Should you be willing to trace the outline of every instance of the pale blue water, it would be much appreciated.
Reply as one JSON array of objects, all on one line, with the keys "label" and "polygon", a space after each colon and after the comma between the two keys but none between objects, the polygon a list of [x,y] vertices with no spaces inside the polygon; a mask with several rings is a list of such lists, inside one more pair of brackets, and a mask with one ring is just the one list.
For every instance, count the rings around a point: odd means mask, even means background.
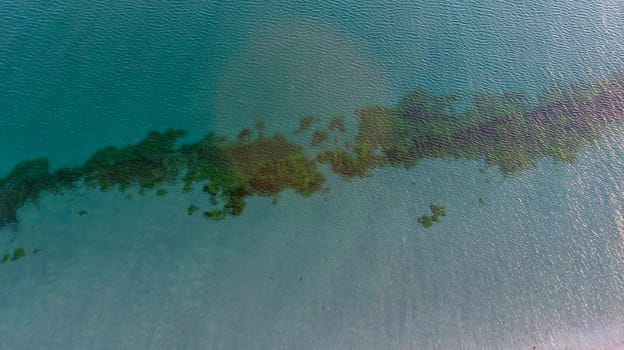
[{"label": "pale blue water", "polygon": [[[30,249],[42,246],[42,254],[0,267],[0,348],[23,349],[352,349],[475,349],[479,348],[600,349],[624,342],[623,179],[622,132],[616,129],[608,140],[583,150],[576,165],[554,165],[548,162],[508,180],[494,170],[482,175],[479,162],[427,161],[410,170],[380,169],[370,178],[349,183],[331,178],[332,193],[303,198],[287,192],[274,207],[268,199],[252,199],[244,216],[218,224],[186,215],[187,194],[125,198],[121,194],[84,191],[46,199],[21,211],[22,228],[16,242]],[[0,174],[6,174],[18,161],[47,155],[55,166],[78,164],[100,146],[134,143],[151,130],[179,127],[189,130],[191,139],[213,130],[231,134],[263,117],[272,130],[293,130],[300,115],[348,113],[370,104],[391,104],[418,86],[441,92],[512,91],[534,93],[554,81],[583,81],[622,69],[623,6],[616,2],[578,1],[566,4],[553,1],[510,2],[476,1],[359,2],[209,3],[140,2],[125,4],[36,1],[0,3]],[[432,201],[444,203],[449,213],[443,223],[425,231],[415,221]],[[7,245],[12,234],[3,231],[2,244]],[[82,207],[90,211],[86,217],[75,215]]]}]

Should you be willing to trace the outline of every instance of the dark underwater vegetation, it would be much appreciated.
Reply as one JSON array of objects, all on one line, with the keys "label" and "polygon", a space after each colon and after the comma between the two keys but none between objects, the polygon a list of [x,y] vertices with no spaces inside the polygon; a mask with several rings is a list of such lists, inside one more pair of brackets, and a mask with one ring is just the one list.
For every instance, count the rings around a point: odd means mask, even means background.
[{"label": "dark underwater vegetation", "polygon": [[417,221],[425,228],[429,228],[435,223],[440,222],[441,217],[446,216],[446,212],[445,208],[441,206],[431,202],[430,207],[431,215],[423,215],[419,217]]},{"label": "dark underwater vegetation", "polygon": [[[19,247],[14,250],[12,256],[11,253],[7,253],[3,255],[1,261],[0,259],[0,264],[3,264],[9,262],[16,261],[26,256],[26,252],[25,252],[24,248]],[[34,251],[33,252],[33,253],[37,253],[41,250],[39,249]]]},{"label": "dark underwater vegetation", "polygon": [[[243,128],[235,140],[211,133],[194,143],[178,145],[187,132],[177,129],[150,132],[146,138],[135,144],[122,147],[110,146],[98,150],[81,166],[50,171],[50,164],[44,157],[18,163],[7,176],[0,180],[0,226],[17,225],[17,211],[29,201],[36,202],[43,193],[57,194],[81,186],[126,192],[135,189],[141,194],[153,190],[157,196],[164,196],[168,191],[161,186],[183,184],[184,192],[199,188],[209,197],[212,208],[202,211],[205,217],[218,220],[243,214],[248,196],[266,196],[274,198],[287,189],[306,197],[325,189],[325,176],[318,166],[323,164],[345,179],[369,176],[372,169],[387,166],[410,168],[427,158],[483,160],[509,176],[535,165],[542,157],[565,163],[575,163],[575,154],[582,147],[601,137],[609,125],[624,118],[624,83],[621,76],[612,76],[589,84],[568,86],[554,85],[546,89],[537,98],[514,93],[493,94],[479,93],[466,98],[457,94],[436,94],[420,89],[408,94],[395,107],[371,106],[356,111],[357,130],[348,130],[345,116],[336,116],[326,121],[318,117],[304,116],[294,134],[309,137],[313,154],[302,144],[281,134],[266,135],[264,121],[258,121],[253,128]],[[422,226],[429,227],[447,213],[442,206],[431,204],[431,215],[424,215],[417,219]],[[186,210],[190,216],[200,208],[191,203]]]}]

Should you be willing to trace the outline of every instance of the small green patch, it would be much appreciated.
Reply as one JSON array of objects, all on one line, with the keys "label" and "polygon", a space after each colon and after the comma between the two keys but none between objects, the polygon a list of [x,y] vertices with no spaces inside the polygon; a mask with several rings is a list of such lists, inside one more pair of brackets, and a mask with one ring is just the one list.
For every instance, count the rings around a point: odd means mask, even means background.
[{"label": "small green patch", "polygon": [[433,222],[433,217],[431,216],[424,215],[418,218],[418,223],[420,223],[423,227],[428,228],[432,226]]},{"label": "small green patch", "polygon": [[241,130],[238,135],[238,140],[245,140],[249,139],[252,135],[252,131],[250,128],[246,128],[242,130]]},{"label": "small green patch", "polygon": [[193,215],[198,209],[199,211],[199,207],[193,204],[191,204],[187,209],[188,215]]},{"label": "small green patch", "polygon": [[430,209],[434,217],[436,217],[445,216],[446,214],[444,207],[432,203],[430,206]]},{"label": "small green patch", "polygon": [[160,188],[156,191],[156,195],[158,196],[162,196],[161,197],[167,194],[167,190],[164,188]]},{"label": "small green patch", "polygon": [[41,252],[42,250],[42,248],[37,248],[33,250],[33,254],[37,254]]},{"label": "small green patch", "polygon": [[1,263],[3,264],[9,261],[11,257],[12,256],[8,253],[6,254],[4,254],[1,261],[0,262]]},{"label": "small green patch", "polygon": [[80,216],[84,216],[88,214],[89,213],[85,210],[83,209],[79,211],[78,214]]},{"label": "small green patch", "polygon": [[202,189],[202,191],[214,196],[218,195],[220,190],[218,184],[214,182],[210,182],[210,183],[205,184]]},{"label": "small green patch", "polygon": [[313,132],[311,140],[311,145],[316,147],[320,146],[327,140],[329,136],[327,132],[323,130],[318,130]]},{"label": "small green patch", "polygon": [[430,203],[430,210],[433,215],[424,215],[420,216],[417,220],[423,227],[428,228],[432,226],[434,222],[439,223],[441,217],[446,216],[445,208],[441,206],[434,203]]},{"label": "small green patch", "polygon": [[256,121],[255,126],[256,130],[262,133],[265,129],[265,121],[261,119]]},{"label": "small green patch", "polygon": [[481,197],[480,199],[479,197],[479,204],[485,205],[486,204],[486,200],[485,199]]},{"label": "small green patch", "polygon": [[22,248],[16,248],[14,252],[13,256],[11,259],[11,261],[15,261],[21,258],[26,256],[25,250]]},{"label": "small green patch", "polygon": [[302,118],[301,118],[299,122],[299,126],[298,127],[294,132],[296,135],[300,135],[304,133],[309,130],[310,127],[315,123],[319,121],[319,117],[306,116]]},{"label": "small green patch", "polygon": [[224,220],[227,218],[227,212],[223,210],[222,210],[215,209],[215,210],[206,211],[202,214],[208,218],[219,221]]},{"label": "small green patch", "polygon": [[346,132],[345,117],[340,115],[337,115],[332,118],[328,125],[328,129],[332,131],[338,131],[342,133]]}]

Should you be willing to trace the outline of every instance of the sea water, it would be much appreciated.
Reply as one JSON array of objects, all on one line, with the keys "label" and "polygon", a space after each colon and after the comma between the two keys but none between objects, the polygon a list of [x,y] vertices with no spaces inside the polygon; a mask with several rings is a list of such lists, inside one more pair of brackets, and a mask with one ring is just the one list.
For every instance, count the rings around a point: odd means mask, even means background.
[{"label": "sea water", "polygon": [[[614,127],[602,140],[581,150],[576,165],[543,162],[510,178],[479,161],[425,160],[412,169],[377,168],[371,177],[346,181],[329,174],[330,192],[304,197],[286,191],[274,205],[268,198],[251,198],[243,215],[220,223],[186,215],[189,202],[208,202],[204,196],[172,187],[164,197],[80,189],[57,196],[47,195],[19,210],[19,230],[2,229],[1,245],[42,251],[0,267],[0,347],[15,349],[59,348],[68,349],[483,349],[605,349],[624,342],[624,268],[622,236],[624,222],[622,129]],[[101,146],[133,144],[148,132],[173,127],[188,129],[191,141],[211,131],[233,135],[262,117],[270,132],[290,132],[304,115],[352,115],[356,109],[378,104],[393,105],[403,95],[419,87],[441,92],[511,91],[534,94],[552,82],[584,82],[622,69],[622,7],[616,2],[579,1],[567,4],[551,1],[510,2],[442,1],[394,2],[289,2],[266,4],[262,2],[130,3],[37,1],[0,4],[0,172],[4,177],[17,162],[47,155],[54,167],[79,165]],[[417,221],[432,202],[443,204],[448,212],[441,223],[425,230]]]}]

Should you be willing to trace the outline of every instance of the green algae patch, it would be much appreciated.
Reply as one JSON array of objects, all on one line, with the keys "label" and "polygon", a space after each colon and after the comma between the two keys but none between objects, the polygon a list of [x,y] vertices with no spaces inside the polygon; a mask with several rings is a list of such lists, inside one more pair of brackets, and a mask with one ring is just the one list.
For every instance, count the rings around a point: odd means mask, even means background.
[{"label": "green algae patch", "polygon": [[192,204],[187,207],[187,211],[188,215],[193,215],[198,209],[199,211],[199,207],[193,204]]},{"label": "green algae patch", "polygon": [[170,129],[162,133],[158,132],[150,132],[147,138],[135,144],[120,148],[111,146],[98,150],[84,165],[82,169],[86,183],[91,186],[106,190],[118,187],[122,192],[136,184],[143,190],[150,189],[162,184],[175,184],[179,174],[184,165],[175,146],[177,140],[187,134],[184,130]]},{"label": "green algae patch", "polygon": [[265,121],[261,119],[259,120],[257,120],[254,125],[255,129],[261,134],[265,131],[266,125]]},{"label": "green algae patch", "polygon": [[[80,179],[87,185],[104,191],[114,189],[124,192],[136,185],[140,194],[157,187],[156,196],[164,196],[168,191],[160,185],[173,185],[182,182],[184,191],[190,191],[195,184],[201,184],[203,191],[210,195],[210,203],[221,208],[204,212],[204,216],[221,221],[228,216],[240,216],[246,207],[246,197],[253,195],[274,196],[286,189],[291,189],[300,194],[308,196],[322,188],[325,179],[317,169],[317,162],[304,156],[303,147],[288,140],[280,134],[269,137],[259,134],[255,139],[251,139],[251,131],[243,131],[244,136],[233,142],[222,136],[210,134],[195,143],[176,147],[176,142],[186,134],[181,130],[171,129],[164,132],[150,132],[146,138],[135,144],[123,147],[109,146],[96,151],[81,168],[60,170],[50,174],[48,159],[42,158],[18,164],[8,176],[0,181],[0,193],[3,199],[0,203],[0,224],[17,223],[17,210],[29,200],[36,200],[42,191],[57,191],[74,186]],[[191,215],[200,208],[191,206],[186,210]],[[84,209],[77,213],[81,216],[88,214]]]},{"label": "green algae patch", "polygon": [[83,209],[84,210],[80,210],[78,213],[79,216],[84,216],[88,214],[88,212],[87,211]]},{"label": "green algae patch", "polygon": [[294,132],[296,135],[300,135],[308,131],[312,125],[318,122],[319,122],[320,118],[311,116],[304,116],[299,120],[299,124],[297,128]]},{"label": "green algae patch", "polygon": [[228,142],[227,138],[213,134],[209,134],[198,142],[190,145],[183,145],[180,149],[181,156],[185,163],[186,171],[182,180],[186,190],[190,190],[193,184],[199,182],[204,182],[204,192],[208,192],[212,195],[217,195],[226,188],[238,186],[245,182],[228,164],[228,160],[224,149],[228,146]]},{"label": "green algae patch", "polygon": [[239,132],[238,137],[237,135],[238,140],[245,140],[251,138],[251,137],[253,133],[251,129],[249,128],[245,128]]},{"label": "green algae patch", "polygon": [[346,126],[345,117],[341,115],[337,115],[332,118],[328,124],[327,128],[331,131],[343,133],[346,132]]},{"label": "green algae patch", "polygon": [[387,159],[386,155],[393,146],[397,146],[399,142],[400,120],[395,110],[383,107],[369,107],[369,108],[358,111],[359,123],[358,131],[355,139],[356,143],[355,149],[359,157],[370,161],[377,160],[381,164]]},{"label": "green algae patch", "polygon": [[[354,142],[347,141],[340,145],[339,138],[334,139],[335,147],[323,150],[317,154],[316,160],[322,164],[328,164],[334,172],[348,180],[357,177],[367,177],[371,169],[389,164],[390,155],[404,146],[398,140],[399,131],[398,129],[399,121],[395,110],[382,107],[371,107],[357,111],[358,121],[358,127]],[[344,117],[338,116],[329,121],[328,128],[333,131],[337,130],[341,132],[346,131]]]},{"label": "green algae patch", "polygon": [[54,173],[49,173],[49,162],[47,158],[38,158],[36,159],[22,162],[17,164],[9,174],[8,176],[0,180],[0,227],[4,225],[17,223],[17,210],[25,205],[26,201],[37,201],[40,197],[41,193],[48,191],[48,192],[59,193],[66,189],[73,188],[76,182],[80,177],[80,171],[75,169],[61,169]]},{"label": "green algae patch", "polygon": [[329,138],[329,134],[324,130],[317,130],[312,133],[311,142],[311,146],[316,147],[320,146]]},{"label": "green algae patch", "polygon": [[432,216],[422,215],[424,216],[420,216],[417,220],[423,227],[427,228],[431,227],[434,221]]},{"label": "green algae patch", "polygon": [[417,221],[420,224],[425,228],[429,228],[435,223],[439,223],[442,216],[446,216],[446,212],[445,208],[441,206],[431,202],[430,207],[431,215],[423,215],[418,218]]},{"label": "green algae patch", "polygon": [[292,188],[298,193],[304,195],[310,195],[319,190],[324,182],[324,178],[317,170],[315,162],[306,158],[300,154],[294,154],[277,160],[266,162],[258,166],[257,173],[250,177],[249,182],[252,190],[263,195],[276,195],[285,189]]},{"label": "green algae patch", "polygon": [[16,261],[26,256],[25,250],[22,248],[16,248],[11,259],[11,261]]},{"label": "green algae patch", "polygon": [[621,120],[624,109],[624,84],[616,79],[607,79],[588,87],[583,87],[555,98],[544,99],[541,104],[531,106],[529,96],[515,93],[491,94],[481,93],[473,94],[464,106],[461,102],[462,98],[459,94],[436,95],[421,89],[404,97],[396,107],[373,106],[357,111],[358,127],[353,145],[322,152],[318,158],[319,162],[331,164],[333,170],[347,178],[368,173],[359,169],[389,166],[398,166],[409,168],[426,158],[471,159],[484,159],[488,164],[496,166],[507,176],[535,166],[540,159],[546,157],[564,163],[574,163],[576,150],[602,136],[607,122]]},{"label": "green algae patch", "polygon": [[222,210],[218,210],[216,209],[214,210],[206,211],[202,214],[207,218],[218,221],[225,220],[228,216],[226,212]]},{"label": "green algae patch", "polygon": [[446,212],[445,208],[436,204],[432,203],[430,206],[430,209],[434,217],[438,218],[444,216],[446,216]]},{"label": "green algae patch", "polygon": [[16,261],[26,256],[26,252],[24,248],[19,247],[14,250],[13,254],[9,253],[4,254],[1,260],[0,259],[0,264],[4,264],[4,263]]},{"label": "green algae patch", "polygon": [[369,171],[372,167],[372,163],[361,160],[356,156],[344,149],[339,149],[335,150],[330,150],[324,151],[318,154],[317,159],[318,162],[324,164],[330,164],[332,171],[340,175],[345,179],[349,179],[357,177],[365,177],[369,175]]},{"label": "green algae patch", "polygon": [[[117,189],[123,192],[137,186],[140,195],[154,189],[158,197],[167,193],[163,186],[181,184],[186,193],[197,186],[207,195],[214,209],[203,212],[204,216],[216,220],[241,215],[246,207],[246,197],[254,195],[275,197],[283,191],[291,189],[305,197],[324,189],[325,178],[317,166],[322,163],[344,179],[369,176],[372,169],[389,166],[411,168],[421,160],[430,158],[483,160],[508,176],[532,167],[545,157],[563,163],[575,163],[578,149],[599,139],[609,125],[624,119],[624,81],[618,76],[599,80],[584,86],[565,87],[554,85],[544,90],[535,104],[525,95],[510,92],[499,94],[476,93],[463,100],[459,94],[436,94],[420,89],[408,94],[395,106],[370,106],[354,112],[358,128],[346,135],[346,118],[336,115],[310,134],[316,156],[308,157],[304,146],[279,134],[266,137],[264,121],[257,121],[255,129],[243,128],[235,140],[211,133],[194,143],[176,146],[186,131],[175,129],[149,133],[145,139],[125,147],[110,146],[97,150],[81,167],[60,169],[52,173],[47,158],[40,158],[18,163],[6,177],[0,180],[0,226],[17,224],[17,211],[29,201],[36,202],[44,192],[60,193],[82,183],[103,191]],[[425,227],[430,227],[446,215],[444,208],[431,203],[431,215],[420,216],[417,221]],[[301,136],[322,120],[317,117],[303,117],[294,133]],[[190,216],[200,208],[190,205],[186,210]]]},{"label": "green algae patch", "polygon": [[0,224],[17,223],[17,209],[22,207],[27,200],[34,200],[38,198],[41,192],[47,189],[46,183],[50,175],[49,170],[49,161],[45,158],[41,158],[33,160],[22,162],[16,165],[9,175],[0,181],[0,215]]},{"label": "green algae patch", "polygon": [[[227,152],[232,143],[225,138],[213,134],[209,134],[197,143],[190,145],[181,146],[181,153],[186,165],[186,173],[183,178],[185,190],[190,190],[195,182],[203,183],[202,191],[208,194],[212,205],[223,203],[223,209],[205,212],[205,216],[214,219],[223,219],[228,215],[240,215],[245,205],[244,198],[251,194],[247,180],[240,172],[230,165],[230,161]],[[188,212],[190,216],[196,210],[189,206]],[[235,144],[250,142],[239,139]]]},{"label": "green algae patch", "polygon": [[303,152],[303,147],[288,140],[283,135],[277,134],[271,137],[262,136],[252,141],[235,143],[226,148],[227,158],[230,166],[235,169],[238,174],[245,179],[249,187],[248,189],[250,193],[269,196],[275,195],[286,189],[292,189],[296,192],[303,195],[309,195],[321,189],[325,179],[317,169],[316,162],[306,157]]},{"label": "green algae patch", "polygon": [[9,253],[4,254],[0,263],[4,263],[16,261],[26,256],[26,252],[23,248],[19,247],[14,250],[13,254]]},{"label": "green algae patch", "polygon": [[254,139],[246,137],[231,141],[223,137],[211,134],[195,144],[181,147],[181,153],[187,168],[183,181],[186,189],[190,189],[193,183],[203,182],[202,191],[211,196],[211,204],[223,203],[223,208],[204,212],[204,216],[220,221],[229,215],[236,216],[242,214],[246,205],[245,198],[251,195],[273,196],[286,189],[292,189],[303,195],[309,195],[320,189],[325,180],[316,167],[316,163],[304,155],[302,147],[286,139],[283,135],[277,134],[271,137],[267,137],[261,134]]}]

